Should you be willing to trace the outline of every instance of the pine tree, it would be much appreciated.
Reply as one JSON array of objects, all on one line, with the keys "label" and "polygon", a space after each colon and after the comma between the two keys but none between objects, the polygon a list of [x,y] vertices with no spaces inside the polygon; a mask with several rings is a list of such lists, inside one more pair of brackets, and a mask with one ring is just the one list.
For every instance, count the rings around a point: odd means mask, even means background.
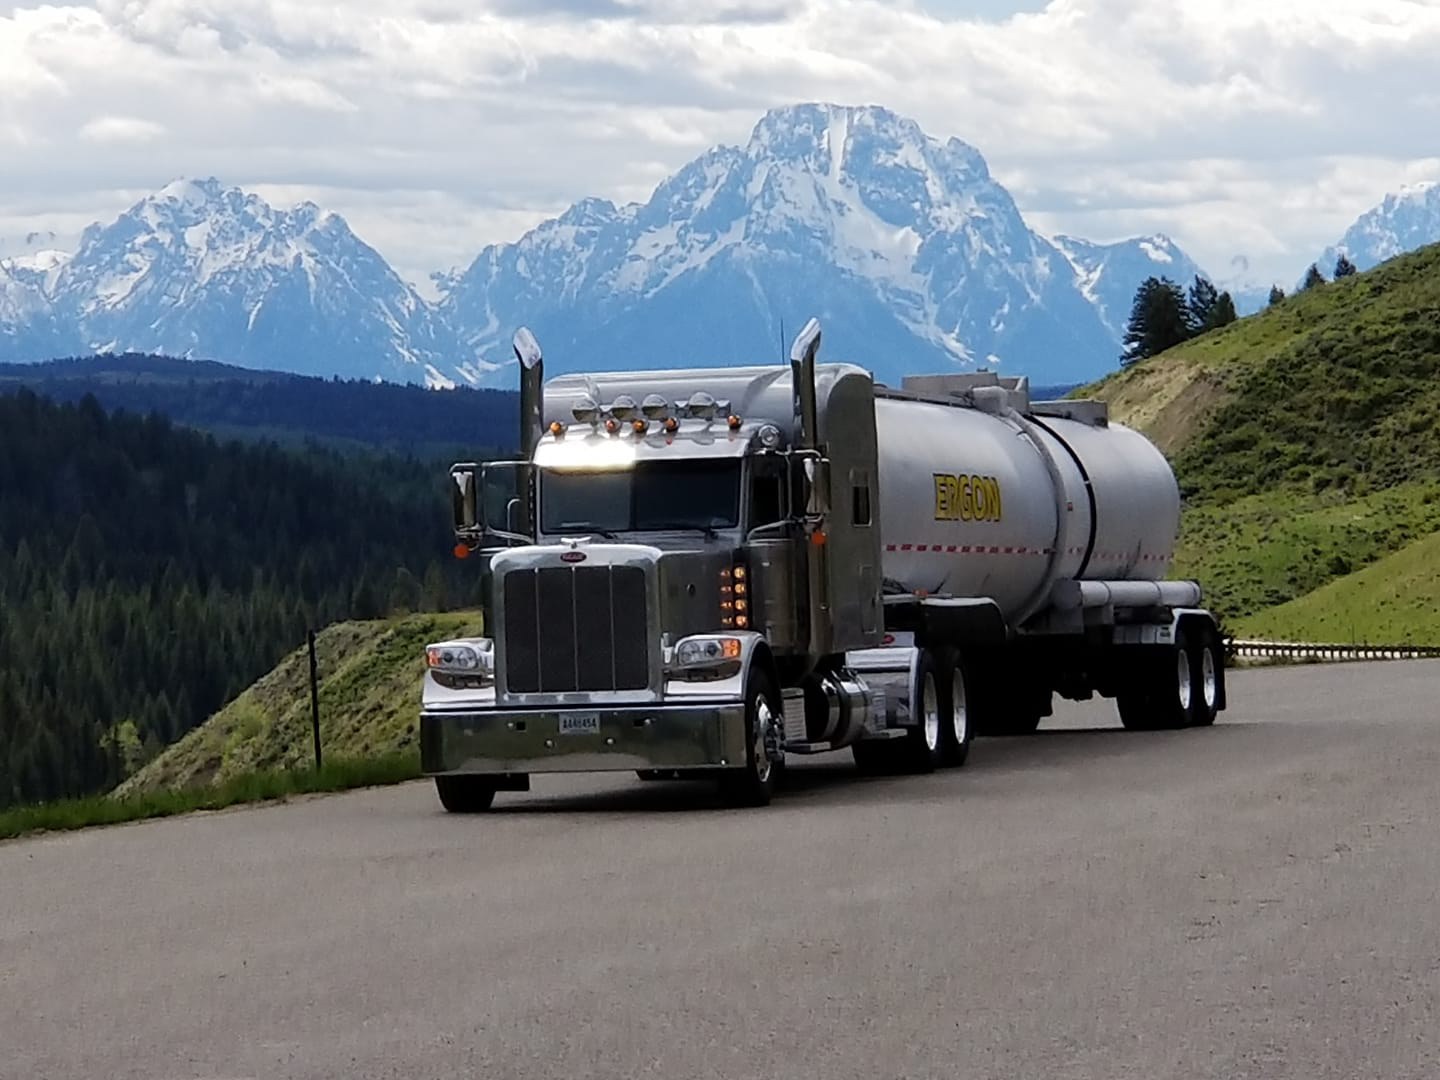
[{"label": "pine tree", "polygon": [[1185,341],[1192,335],[1185,294],[1181,287],[1167,278],[1150,277],[1138,288],[1124,338],[1125,350],[1121,357],[1122,367],[1156,355]]},{"label": "pine tree", "polygon": [[1217,325],[1214,321],[1216,308],[1219,300],[1219,293],[1215,286],[1208,279],[1197,275],[1189,291],[1187,309],[1192,332],[1202,333],[1212,329]]},{"label": "pine tree", "polygon": [[1352,276],[1358,272],[1357,268],[1348,258],[1346,254],[1341,253],[1338,257],[1335,265],[1333,277],[1337,281],[1345,277]]},{"label": "pine tree", "polygon": [[1233,299],[1228,291],[1222,291],[1219,295],[1212,313],[1211,329],[1222,327],[1237,321],[1238,315]]},{"label": "pine tree", "polygon": [[1325,279],[1323,275],[1316,264],[1312,264],[1307,271],[1301,287],[1303,291],[1307,291],[1325,283]]},{"label": "pine tree", "polygon": [[1286,295],[1283,289],[1273,284],[1269,294],[1268,305],[1273,306],[1284,300]]}]

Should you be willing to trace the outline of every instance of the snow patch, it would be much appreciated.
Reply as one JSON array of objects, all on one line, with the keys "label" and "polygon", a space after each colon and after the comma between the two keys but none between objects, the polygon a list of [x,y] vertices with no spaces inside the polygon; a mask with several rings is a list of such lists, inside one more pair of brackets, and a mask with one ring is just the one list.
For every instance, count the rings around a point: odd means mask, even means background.
[{"label": "snow patch", "polygon": [[434,365],[427,363],[424,365],[425,377],[425,384],[428,389],[435,389],[452,390],[456,389],[457,383],[443,375]]},{"label": "snow patch", "polygon": [[1172,263],[1174,259],[1163,239],[1157,237],[1138,240],[1138,245],[1141,251],[1149,258],[1158,263],[1167,264]]}]

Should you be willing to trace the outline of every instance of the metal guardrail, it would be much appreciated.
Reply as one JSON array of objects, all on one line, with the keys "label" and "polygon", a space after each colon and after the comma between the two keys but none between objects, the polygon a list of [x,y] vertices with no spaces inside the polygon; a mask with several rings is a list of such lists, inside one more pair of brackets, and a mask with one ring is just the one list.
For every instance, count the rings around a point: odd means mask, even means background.
[{"label": "metal guardrail", "polygon": [[1284,642],[1231,639],[1226,642],[1227,653],[1232,657],[1307,659],[1323,661],[1374,661],[1440,658],[1440,645],[1390,645]]}]

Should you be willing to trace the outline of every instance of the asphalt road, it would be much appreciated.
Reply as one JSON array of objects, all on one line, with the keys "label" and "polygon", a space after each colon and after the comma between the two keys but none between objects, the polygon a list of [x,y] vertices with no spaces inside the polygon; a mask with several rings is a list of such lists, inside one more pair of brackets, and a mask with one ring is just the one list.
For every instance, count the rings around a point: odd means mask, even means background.
[{"label": "asphalt road", "polygon": [[7,1078],[469,1077],[1064,1078],[1427,1078],[1440,1074],[1440,664],[1414,662],[1243,673],[1233,679],[1231,709],[1214,729],[1137,735],[1116,730],[1108,703],[1066,708],[1039,736],[978,742],[967,767],[929,777],[859,780],[845,757],[793,769],[794,787],[765,811],[721,811],[704,788],[618,779],[542,779],[530,795],[502,795],[490,817],[445,816],[427,784],[0,844],[0,1076]]}]

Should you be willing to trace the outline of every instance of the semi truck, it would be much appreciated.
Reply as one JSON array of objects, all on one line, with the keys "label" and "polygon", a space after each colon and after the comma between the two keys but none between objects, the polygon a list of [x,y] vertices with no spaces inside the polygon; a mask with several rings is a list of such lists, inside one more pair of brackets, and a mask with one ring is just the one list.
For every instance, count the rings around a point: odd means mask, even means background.
[{"label": "semi truck", "polygon": [[789,756],[848,750],[863,773],[914,773],[964,765],[976,736],[1030,734],[1052,710],[1054,699],[1114,698],[1124,728],[1147,730],[1209,725],[1227,705],[1222,639],[1194,581],[1166,579],[1179,527],[1180,493],[1167,459],[1144,435],[1109,419],[1107,405],[1095,400],[1031,401],[1027,378],[982,372],[907,377],[891,388],[854,363],[817,363],[822,328],[812,318],[793,342],[787,364],[544,375],[541,346],[525,327],[513,336],[520,377],[521,447],[517,459],[452,466],[456,556],[477,558],[484,636],[428,643],[420,713],[421,766],[449,812],[483,812],[501,791],[527,791],[535,774],[623,771],[653,778],[710,779],[732,806],[769,804]]}]

